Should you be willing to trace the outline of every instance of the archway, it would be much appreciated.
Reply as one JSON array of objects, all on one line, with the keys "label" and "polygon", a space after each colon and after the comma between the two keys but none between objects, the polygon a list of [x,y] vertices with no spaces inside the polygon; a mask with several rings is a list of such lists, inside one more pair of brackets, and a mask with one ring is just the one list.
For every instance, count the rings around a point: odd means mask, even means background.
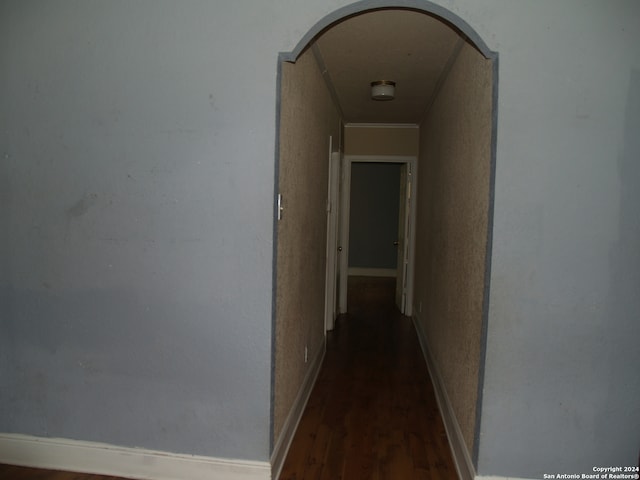
[{"label": "archway", "polygon": [[[318,47],[318,40],[338,25],[346,25],[369,14],[401,12],[427,16],[448,28],[456,37],[420,119],[420,154],[418,165],[420,182],[416,270],[415,323],[439,394],[452,449],[461,470],[472,471],[477,462],[489,284],[495,155],[495,106],[497,94],[497,57],[464,20],[432,2],[411,1],[403,2],[362,1],[339,9],[318,22],[303,38],[292,52],[280,54],[278,85],[278,128],[276,158],[276,190],[279,194],[275,226],[274,368],[272,417],[274,469],[280,464],[321,364],[324,352],[324,307],[327,188],[331,153],[345,151],[343,123],[352,123],[343,110],[325,51]],[[375,154],[382,152],[349,152]]]}]

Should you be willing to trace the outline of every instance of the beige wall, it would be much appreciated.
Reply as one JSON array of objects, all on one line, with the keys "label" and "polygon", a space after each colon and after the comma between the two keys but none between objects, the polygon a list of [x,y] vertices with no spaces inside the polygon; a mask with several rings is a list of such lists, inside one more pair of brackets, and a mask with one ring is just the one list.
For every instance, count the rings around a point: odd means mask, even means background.
[{"label": "beige wall", "polygon": [[[283,63],[282,69],[280,132],[279,190],[282,195],[284,211],[278,226],[276,304],[276,340],[274,426],[274,438],[277,439],[305,378],[311,361],[324,346],[324,309],[326,230],[326,210],[328,175],[329,137],[333,136],[335,146],[338,142],[340,121],[311,52],[307,50],[295,64]],[[304,346],[308,346],[309,363],[304,362]]]},{"label": "beige wall", "polygon": [[418,128],[414,127],[365,126],[347,126],[345,129],[345,154],[358,155],[399,155],[416,156],[418,153],[418,145],[419,139]]},{"label": "beige wall", "polygon": [[421,127],[419,168],[415,303],[423,307],[415,309],[444,384],[469,451],[474,451],[477,394],[481,351],[481,337],[489,197],[492,87],[492,64],[470,46],[464,45],[437,98]]}]

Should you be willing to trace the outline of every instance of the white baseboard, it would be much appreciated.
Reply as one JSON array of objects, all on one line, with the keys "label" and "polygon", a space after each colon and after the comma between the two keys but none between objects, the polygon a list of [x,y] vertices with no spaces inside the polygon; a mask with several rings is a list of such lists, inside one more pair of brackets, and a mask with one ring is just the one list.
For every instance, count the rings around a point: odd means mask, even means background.
[{"label": "white baseboard", "polygon": [[180,454],[134,448],[120,447],[106,444],[55,438],[45,438],[16,434],[0,434],[0,463],[31,467],[106,475],[148,480],[271,480],[271,467],[269,462],[238,460]]},{"label": "white baseboard", "polygon": [[348,272],[348,276],[363,276],[386,277],[397,277],[397,270],[395,269],[374,268],[356,267],[349,267]]},{"label": "white baseboard", "polygon": [[[417,317],[413,315],[413,321],[432,381],[435,390],[436,398],[442,417],[458,475],[460,480],[472,480],[477,479],[471,456],[468,450],[461,431],[459,425],[446,391],[443,380],[436,366],[430,350],[426,336]],[[493,480],[489,477],[483,477],[483,480]]]},{"label": "white baseboard", "polygon": [[326,340],[313,359],[305,378],[291,409],[285,421],[278,439],[275,444],[271,457],[271,464],[274,480],[279,477],[287,454],[301,418],[320,371],[326,351]]}]

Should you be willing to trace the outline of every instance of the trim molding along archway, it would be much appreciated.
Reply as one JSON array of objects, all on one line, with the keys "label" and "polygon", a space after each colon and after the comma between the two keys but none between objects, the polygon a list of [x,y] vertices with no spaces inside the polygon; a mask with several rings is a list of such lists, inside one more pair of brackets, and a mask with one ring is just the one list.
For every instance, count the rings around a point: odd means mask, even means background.
[{"label": "trim molding along archway", "polygon": [[497,52],[492,51],[473,28],[464,20],[449,10],[428,0],[411,0],[397,1],[375,0],[362,0],[341,8],[327,15],[315,24],[302,38],[291,52],[281,53],[279,58],[283,61],[294,62],[304,50],[322,31],[336,23],[347,19],[352,16],[379,9],[409,9],[423,12],[430,15],[436,16],[443,21],[449,23],[461,32],[478,50],[486,59],[497,59]]},{"label": "trim molding along archway", "polygon": [[[499,69],[498,52],[492,51],[476,31],[463,19],[446,8],[428,0],[361,0],[338,9],[319,20],[301,39],[291,52],[279,52],[277,65],[276,98],[275,166],[273,217],[273,271],[272,275],[274,288],[272,294],[272,364],[271,443],[271,463],[272,473],[278,476],[296,427],[313,385],[313,380],[302,385],[298,397],[303,400],[300,405],[294,405],[285,426],[278,439],[274,438],[275,384],[276,340],[276,308],[278,225],[278,202],[280,162],[280,126],[282,74],[282,63],[295,63],[308,46],[323,32],[336,24],[358,15],[377,10],[405,9],[423,13],[435,17],[448,24],[470,43],[484,57],[492,62],[492,99],[488,211],[481,335],[481,346],[478,382],[473,453],[467,451],[454,418],[450,420],[451,407],[440,378],[434,378],[438,399],[460,477],[466,480],[474,478],[478,462],[481,425],[482,402],[485,368],[490,289],[493,221],[494,213]],[[308,372],[308,378],[315,378],[316,372]],[[428,361],[429,353],[425,352]]]}]

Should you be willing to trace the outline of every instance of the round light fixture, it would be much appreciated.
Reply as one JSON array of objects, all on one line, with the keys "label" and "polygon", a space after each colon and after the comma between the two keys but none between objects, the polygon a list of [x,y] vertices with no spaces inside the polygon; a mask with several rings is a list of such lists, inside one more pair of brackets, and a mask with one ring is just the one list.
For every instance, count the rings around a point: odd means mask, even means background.
[{"label": "round light fixture", "polygon": [[382,101],[390,100],[394,99],[395,91],[395,82],[387,80],[382,80],[378,81],[371,82],[371,97],[373,100]]}]

